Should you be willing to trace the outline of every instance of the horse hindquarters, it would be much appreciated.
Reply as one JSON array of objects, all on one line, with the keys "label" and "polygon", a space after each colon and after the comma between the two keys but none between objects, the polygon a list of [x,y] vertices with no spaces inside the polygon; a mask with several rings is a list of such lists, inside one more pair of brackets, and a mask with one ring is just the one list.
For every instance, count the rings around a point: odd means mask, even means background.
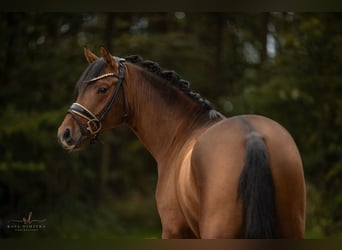
[{"label": "horse hindquarters", "polygon": [[242,237],[253,238],[302,238],[304,234],[305,222],[305,181],[299,152],[290,134],[279,124],[265,117],[248,115],[230,118],[216,124],[211,127],[199,137],[193,151],[191,164],[198,188],[199,198],[199,219],[200,237],[205,238],[238,238]]},{"label": "horse hindquarters", "polygon": [[269,159],[267,149],[263,138],[257,132],[252,132],[247,136],[245,154],[245,163],[239,180],[238,191],[238,196],[241,200],[243,205],[243,238],[276,238],[276,224],[275,193],[273,181],[269,163]]}]

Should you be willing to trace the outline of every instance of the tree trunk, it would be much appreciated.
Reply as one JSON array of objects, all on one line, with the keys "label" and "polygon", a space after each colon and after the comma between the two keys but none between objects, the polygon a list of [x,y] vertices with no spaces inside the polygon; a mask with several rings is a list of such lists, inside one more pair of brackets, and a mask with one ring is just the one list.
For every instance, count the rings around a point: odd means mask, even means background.
[{"label": "tree trunk", "polygon": [[110,51],[112,50],[112,39],[114,35],[114,23],[115,13],[108,13],[107,15],[105,31],[104,37],[105,45],[106,49]]},{"label": "tree trunk", "polygon": [[[214,68],[215,76],[215,85],[217,86],[216,90],[222,89],[220,87],[223,83],[223,71],[222,73],[223,67],[223,44],[224,24],[224,14],[222,13],[216,13],[215,16],[215,61],[214,59],[215,65],[215,70]],[[217,92],[213,93],[216,97],[220,94],[216,91]]]},{"label": "tree trunk", "polygon": [[6,29],[8,30],[8,37],[7,44],[5,52],[5,55],[1,71],[2,71],[2,75],[0,77],[4,88],[6,87],[6,84],[10,84],[14,70],[14,66],[16,62],[15,60],[16,58],[16,51],[15,49],[17,45],[19,47],[18,42],[20,39],[20,35],[21,29],[20,24],[21,14],[15,13],[9,13],[6,15],[7,21],[7,25]]},{"label": "tree trunk", "polygon": [[[101,145],[101,154],[100,163],[96,169],[95,168],[96,173],[95,190],[95,206],[98,206],[101,202],[103,200],[107,182],[108,176],[108,171],[110,164],[110,160],[111,156],[110,151],[111,151],[111,147],[110,143],[105,143]],[[114,35],[114,27],[113,23],[115,18],[114,13],[109,13],[105,16],[107,17],[104,35],[104,40],[106,49],[110,51],[112,50],[112,38]]]},{"label": "tree trunk", "polygon": [[261,21],[261,33],[260,31],[261,36],[260,39],[261,43],[260,58],[260,62],[261,64],[265,62],[266,61],[268,57],[267,49],[267,45],[268,27],[269,22],[270,14],[266,12],[262,14]]},{"label": "tree trunk", "polygon": [[95,192],[95,207],[96,207],[100,204],[104,197],[108,176],[108,171],[110,164],[110,159],[111,153],[110,155],[111,148],[109,143],[104,143],[106,144],[101,145],[101,155],[100,164],[96,167],[95,171],[96,171]]}]

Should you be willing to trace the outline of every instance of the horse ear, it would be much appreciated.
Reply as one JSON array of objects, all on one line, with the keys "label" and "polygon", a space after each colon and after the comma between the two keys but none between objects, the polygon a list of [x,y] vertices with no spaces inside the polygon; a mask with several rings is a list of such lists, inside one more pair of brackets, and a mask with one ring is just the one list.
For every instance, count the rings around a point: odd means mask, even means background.
[{"label": "horse ear", "polygon": [[87,48],[85,46],[84,51],[84,55],[88,63],[90,64],[99,58]]},{"label": "horse ear", "polygon": [[103,58],[107,64],[113,67],[113,65],[114,67],[116,63],[112,55],[103,47],[101,47],[101,51]]}]

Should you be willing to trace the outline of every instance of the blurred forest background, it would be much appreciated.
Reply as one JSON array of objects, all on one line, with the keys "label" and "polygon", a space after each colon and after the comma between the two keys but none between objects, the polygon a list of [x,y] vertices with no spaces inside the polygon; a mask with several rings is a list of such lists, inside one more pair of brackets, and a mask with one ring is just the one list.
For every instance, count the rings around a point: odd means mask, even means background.
[{"label": "blurred forest background", "polygon": [[[72,153],[63,150],[58,144],[56,138],[57,129],[74,97],[73,93],[76,82],[87,65],[83,55],[83,46],[87,46],[99,55],[101,45],[109,49],[113,55],[124,57],[133,53],[157,62],[164,68],[175,70],[185,79],[190,81],[192,89],[210,100],[217,110],[228,116],[245,113],[262,114],[274,119],[284,125],[293,135],[302,155],[306,179],[308,199],[306,233],[307,238],[342,237],[342,62],[342,14],[336,13],[171,13],[0,13],[0,168],[0,237],[104,238],[160,238],[161,228],[154,198],[157,175],[156,163],[128,128],[121,127],[101,137],[104,144],[88,145],[81,151]],[[47,218],[47,228],[38,232],[13,232],[6,229],[7,220],[26,217],[31,210],[33,219]]]}]

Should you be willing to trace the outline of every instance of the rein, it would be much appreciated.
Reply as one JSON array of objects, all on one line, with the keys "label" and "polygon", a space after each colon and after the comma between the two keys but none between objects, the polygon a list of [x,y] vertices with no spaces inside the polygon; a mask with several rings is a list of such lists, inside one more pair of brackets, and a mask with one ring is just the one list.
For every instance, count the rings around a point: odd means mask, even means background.
[{"label": "rein", "polygon": [[[89,134],[93,137],[90,143],[93,143],[97,138],[101,130],[102,126],[102,122],[109,111],[112,107],[119,93],[120,88],[122,89],[121,94],[122,92],[124,114],[123,117],[123,121],[127,120],[128,115],[125,97],[124,90],[122,86],[124,81],[125,67],[125,59],[119,58],[119,75],[112,73],[107,73],[90,79],[87,83],[92,83],[104,78],[110,77],[114,77],[118,79],[118,82],[110,99],[104,108],[98,116],[94,114],[84,106],[78,103],[73,103],[70,107],[67,112],[72,116],[80,127],[82,136],[85,137]],[[87,124],[83,124],[80,119],[80,117],[87,120]]]}]

